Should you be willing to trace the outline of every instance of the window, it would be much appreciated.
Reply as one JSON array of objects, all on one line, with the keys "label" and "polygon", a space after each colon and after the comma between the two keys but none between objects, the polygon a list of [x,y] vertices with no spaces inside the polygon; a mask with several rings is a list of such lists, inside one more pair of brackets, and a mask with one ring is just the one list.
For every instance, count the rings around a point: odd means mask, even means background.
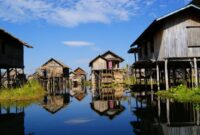
[{"label": "window", "polygon": [[188,47],[200,47],[200,37],[199,39],[200,35],[200,26],[187,26],[186,29],[187,27],[188,41]]}]

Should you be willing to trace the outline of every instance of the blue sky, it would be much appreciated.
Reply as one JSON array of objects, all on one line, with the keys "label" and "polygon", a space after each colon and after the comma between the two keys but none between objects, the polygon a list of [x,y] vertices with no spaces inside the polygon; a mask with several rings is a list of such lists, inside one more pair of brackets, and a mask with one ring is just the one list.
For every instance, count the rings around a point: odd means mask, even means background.
[{"label": "blue sky", "polygon": [[81,67],[88,72],[90,71],[88,65],[89,61],[98,55],[108,50],[110,50],[116,53],[125,59],[125,62],[121,65],[132,64],[134,59],[133,56],[127,53],[131,43],[139,36],[154,19],[182,7],[191,1],[189,0],[0,0],[0,27],[34,47],[33,49],[25,49],[25,71],[29,74],[33,73],[37,67],[38,67],[49,59],[54,58],[60,60],[73,69]]}]

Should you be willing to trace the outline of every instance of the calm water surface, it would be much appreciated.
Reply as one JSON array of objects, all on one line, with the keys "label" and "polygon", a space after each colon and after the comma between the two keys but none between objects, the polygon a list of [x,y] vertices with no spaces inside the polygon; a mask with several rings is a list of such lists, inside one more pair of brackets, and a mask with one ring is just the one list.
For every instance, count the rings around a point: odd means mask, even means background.
[{"label": "calm water surface", "polygon": [[106,93],[102,90],[93,91],[89,89],[84,90],[73,90],[73,92],[64,92],[65,94],[52,93],[47,96],[40,102],[31,104],[25,108],[18,106],[17,108],[14,106],[10,108],[1,107],[0,124],[0,135],[12,134],[23,135],[80,135],[84,134],[89,135],[142,135],[169,135],[200,134],[199,126],[199,111],[195,107],[196,105],[188,103],[184,104],[162,100],[152,94],[136,93],[130,93],[129,91],[117,90]]}]

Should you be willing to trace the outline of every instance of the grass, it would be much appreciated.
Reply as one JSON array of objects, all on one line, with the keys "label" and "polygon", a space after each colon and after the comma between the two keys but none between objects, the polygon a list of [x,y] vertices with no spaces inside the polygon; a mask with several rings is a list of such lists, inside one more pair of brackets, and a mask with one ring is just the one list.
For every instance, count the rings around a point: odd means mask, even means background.
[{"label": "grass", "polygon": [[37,100],[44,96],[46,93],[42,86],[38,83],[40,82],[34,81],[30,81],[30,82],[24,85],[23,87],[19,88],[5,89],[1,89],[0,92],[0,102],[6,102],[10,101],[8,102],[19,101],[28,101]]},{"label": "grass", "polygon": [[136,78],[133,76],[126,76],[124,81],[125,85],[129,85],[128,86],[136,84]]},{"label": "grass", "polygon": [[174,88],[172,88],[168,91],[158,91],[156,94],[161,97],[171,99],[173,99],[179,102],[187,102],[196,103],[200,103],[200,88],[187,88],[184,84],[183,86],[182,84]]}]

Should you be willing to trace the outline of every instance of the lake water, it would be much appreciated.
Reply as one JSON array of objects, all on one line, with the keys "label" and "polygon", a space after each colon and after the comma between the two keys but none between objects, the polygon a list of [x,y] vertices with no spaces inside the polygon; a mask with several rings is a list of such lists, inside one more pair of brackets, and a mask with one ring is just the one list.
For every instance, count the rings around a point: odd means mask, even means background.
[{"label": "lake water", "polygon": [[[1,107],[0,124],[0,135],[25,135],[83,135],[81,134],[90,135],[162,135],[184,135],[189,134],[196,135],[200,134],[199,121],[199,112],[196,105],[188,103],[186,104],[179,103],[162,100],[151,93],[147,94],[143,93],[132,93],[128,90],[121,89],[117,90],[110,89],[102,90],[91,90],[88,88],[83,90],[72,90],[70,93],[68,90],[60,92],[56,92],[49,94],[37,103],[33,103],[25,107],[16,106],[8,107]],[[104,91],[110,91],[107,93]]]}]

